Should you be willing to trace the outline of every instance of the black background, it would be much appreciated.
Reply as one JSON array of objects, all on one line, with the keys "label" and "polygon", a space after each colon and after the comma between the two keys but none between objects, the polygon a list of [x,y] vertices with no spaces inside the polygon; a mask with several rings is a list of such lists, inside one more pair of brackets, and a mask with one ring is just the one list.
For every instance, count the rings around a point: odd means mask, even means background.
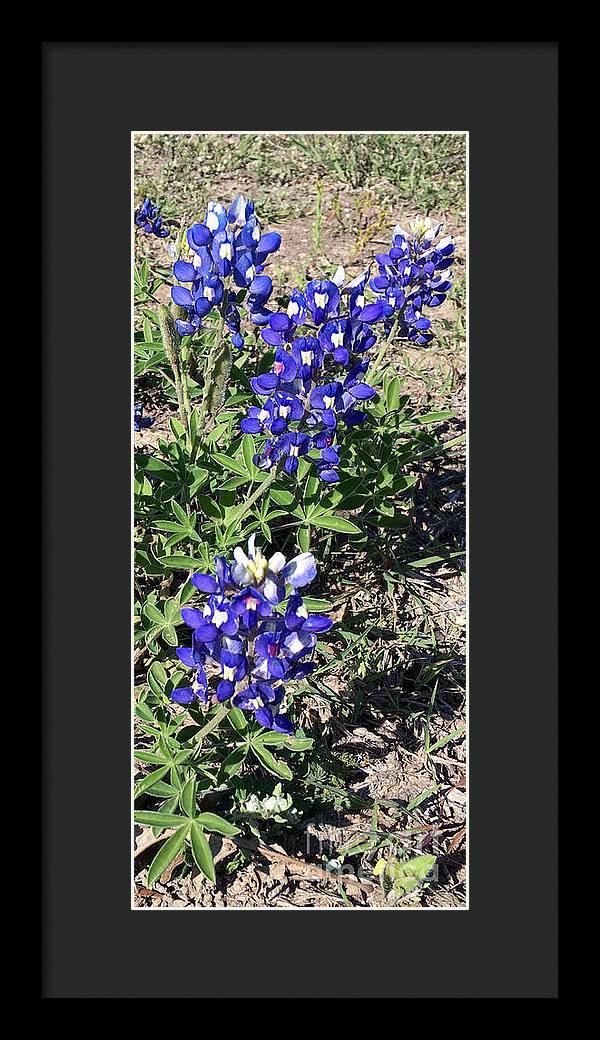
[{"label": "black background", "polygon": [[[46,997],[555,997],[556,491],[556,46],[551,44],[69,44],[44,44],[45,241],[46,721]],[[470,910],[466,911],[132,911],[130,907],[130,228],[130,131],[207,130],[469,130],[470,136],[469,536],[470,552]]]}]

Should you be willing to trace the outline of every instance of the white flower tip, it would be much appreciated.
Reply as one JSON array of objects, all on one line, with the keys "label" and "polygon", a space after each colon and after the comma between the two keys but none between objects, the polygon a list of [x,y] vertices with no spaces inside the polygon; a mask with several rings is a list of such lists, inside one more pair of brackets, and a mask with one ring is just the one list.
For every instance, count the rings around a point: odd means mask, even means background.
[{"label": "white flower tip", "polygon": [[277,552],[271,556],[268,562],[269,570],[275,574],[278,574],[282,570],[286,563],[286,559],[281,552]]},{"label": "white flower tip", "polygon": [[247,567],[249,560],[241,547],[238,546],[233,549],[233,555],[238,564],[243,567]]}]

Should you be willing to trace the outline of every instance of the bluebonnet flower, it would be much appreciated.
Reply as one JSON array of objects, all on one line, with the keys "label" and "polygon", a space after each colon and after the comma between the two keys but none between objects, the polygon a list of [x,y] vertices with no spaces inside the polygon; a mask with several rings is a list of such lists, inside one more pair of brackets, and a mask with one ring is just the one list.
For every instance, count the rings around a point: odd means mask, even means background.
[{"label": "bluebonnet flower", "polygon": [[[184,607],[181,612],[183,620],[192,630],[192,647],[178,647],[176,653],[180,662],[195,671],[192,684],[172,690],[171,699],[181,705],[189,705],[197,701],[208,707],[211,703],[231,700],[236,707],[253,712],[256,719],[263,726],[284,733],[292,733],[294,729],[289,717],[275,710],[283,704],[286,688],[280,683],[308,675],[314,664],[307,659],[316,644],[317,634],[328,630],[333,622],[327,618],[307,611],[297,590],[312,581],[316,575],[316,563],[311,553],[303,553],[288,562],[279,551],[265,558],[252,535],[245,550],[236,546],[232,565],[222,556],[215,557],[215,574],[200,573],[192,575],[191,582],[199,591],[209,594],[204,608]],[[215,690],[211,691],[207,662],[212,662],[212,673],[217,673]],[[273,610],[279,603],[285,606],[284,614]]]},{"label": "bluebonnet flower", "polygon": [[255,682],[250,684],[242,691],[233,698],[233,704],[243,710],[252,711],[257,722],[263,727],[289,735],[294,733],[294,727],[288,717],[280,713],[273,714],[273,709],[279,706],[283,700],[284,690],[280,685],[276,690],[271,684],[264,682]]},{"label": "bluebonnet flower", "polygon": [[251,379],[251,386],[258,395],[269,395],[281,387],[293,381],[298,371],[298,364],[294,357],[282,348],[278,347],[275,352],[275,357],[271,370]]},{"label": "bluebonnet flower", "polygon": [[292,319],[285,313],[281,312],[270,313],[267,327],[263,328],[261,332],[261,337],[268,345],[275,346],[282,345],[290,341],[295,331],[296,326]]},{"label": "bluebonnet flower", "polygon": [[139,402],[134,404],[134,414],[133,421],[134,431],[138,432],[142,429],[151,427],[155,421],[155,416],[143,416],[143,405]]},{"label": "bluebonnet flower", "polygon": [[261,236],[256,246],[255,253],[256,259],[259,264],[263,263],[269,255],[277,251],[281,244],[281,235],[277,232],[269,232]]},{"label": "bluebonnet flower", "polygon": [[172,300],[186,312],[175,320],[180,335],[193,335],[213,308],[219,307],[231,336],[232,345],[239,350],[245,342],[241,331],[241,317],[235,297],[234,285],[248,292],[244,305],[251,319],[258,324],[266,324],[269,319],[266,304],[272,292],[272,280],[262,273],[267,258],[280,247],[281,237],[276,231],[261,235],[260,225],[254,213],[254,204],[239,194],[227,209],[217,201],[209,202],[203,222],[196,223],[188,229],[186,237],[191,256],[176,261],[172,271],[177,281],[185,284],[172,286]]},{"label": "bluebonnet flower", "polygon": [[321,449],[319,458],[316,462],[317,472],[320,479],[327,483],[331,483],[338,482],[340,478],[337,471],[340,461],[340,455],[336,448],[330,446],[326,446]]},{"label": "bluebonnet flower", "polygon": [[328,318],[337,316],[340,300],[340,293],[338,287],[332,280],[316,279],[308,283],[306,290],[306,299],[314,324],[318,326],[323,324]]},{"label": "bluebonnet flower", "polygon": [[269,320],[271,312],[266,308],[266,304],[272,292],[272,281],[270,277],[266,275],[256,275],[250,283],[246,304],[249,312],[249,316],[253,324],[263,326],[267,324]]},{"label": "bluebonnet flower", "polygon": [[282,390],[276,390],[272,398],[273,414],[270,423],[270,429],[272,433],[282,433],[287,431],[289,423],[300,420],[304,415],[305,409],[301,399],[295,395]]},{"label": "bluebonnet flower", "polygon": [[310,553],[303,553],[286,563],[286,558],[278,551],[267,561],[261,551],[255,545],[255,536],[250,537],[246,554],[240,546],[234,550],[235,563],[232,568],[232,576],[234,581],[241,586],[254,585],[259,588],[270,603],[277,604],[285,597],[285,587],[286,583],[296,588],[301,587],[313,581],[317,572],[314,556]]},{"label": "bluebonnet flower", "polygon": [[330,321],[319,330],[319,342],[324,351],[332,354],[334,361],[343,365],[348,363],[350,355],[350,350],[348,349],[351,344],[352,326],[350,320],[345,318]]},{"label": "bluebonnet flower", "polygon": [[243,642],[239,641],[233,646],[223,646],[220,651],[220,668],[222,677],[217,686],[216,693],[217,700],[221,702],[229,699],[235,691],[236,685],[244,679],[248,671],[248,664]]},{"label": "bluebonnet flower", "polygon": [[282,449],[279,440],[270,438],[267,438],[260,451],[254,454],[253,459],[254,464],[262,470],[271,470],[277,463],[282,455]]},{"label": "bluebonnet flower", "polygon": [[301,597],[296,592],[289,597],[284,617],[284,623],[287,629],[294,631],[301,629],[312,632],[324,632],[329,630],[333,624],[332,620],[321,615],[309,613]]},{"label": "bluebonnet flower", "polygon": [[240,194],[233,201],[229,209],[227,217],[229,223],[234,224],[242,228],[246,226],[251,219],[254,213],[254,204],[250,201]]},{"label": "bluebonnet flower", "polygon": [[[227,224],[227,213],[221,203],[212,201],[208,205],[205,220],[205,225],[211,233],[213,235],[223,231]],[[232,208],[237,204],[239,197],[232,203]]]},{"label": "bluebonnet flower", "polygon": [[285,471],[289,474],[293,474],[297,471],[299,462],[299,457],[305,455],[311,447],[311,441],[307,434],[297,431],[282,435],[280,445],[283,453],[286,457],[284,464]]},{"label": "bluebonnet flower", "polygon": [[379,326],[387,337],[394,328],[399,337],[421,346],[431,341],[430,322],[423,309],[441,305],[451,285],[444,272],[452,262],[454,246],[450,238],[438,239],[441,225],[433,226],[429,220],[416,220],[408,233],[395,227],[389,252],[375,255],[378,272],[371,278],[371,265],[345,285],[345,272],[340,266],[331,279],[313,279],[303,291],[294,288],[286,311],[271,312],[263,305],[250,317],[261,329],[261,338],[276,350],[272,368],[250,380],[256,394],[266,399],[260,407],[252,406],[240,424],[243,432],[268,437],[254,454],[255,465],[268,470],[281,463],[290,476],[297,472],[300,453],[314,466],[320,479],[329,484],[339,480],[343,429],[358,426],[368,418],[363,406],[377,392],[368,382],[369,353],[377,341]]},{"label": "bluebonnet flower", "polygon": [[303,325],[308,311],[308,305],[306,296],[297,288],[292,291],[286,313],[296,327]]},{"label": "bluebonnet flower", "polygon": [[235,594],[232,599],[232,608],[235,614],[240,617],[241,623],[249,630],[255,628],[261,619],[272,617],[273,610],[271,605],[264,595],[256,588],[248,587]]},{"label": "bluebonnet flower", "polygon": [[177,687],[172,692],[171,697],[177,704],[186,705],[198,700],[203,704],[207,703],[209,699],[208,681],[204,665],[207,654],[206,648],[194,640],[192,648],[179,647],[176,651],[179,660],[186,666],[195,669],[195,677],[190,687]]},{"label": "bluebonnet flower", "polygon": [[450,236],[437,240],[443,224],[433,225],[430,219],[416,218],[408,232],[398,225],[393,231],[389,253],[375,255],[379,273],[369,281],[370,288],[381,298],[377,303],[367,305],[360,314],[360,319],[370,322],[384,321],[386,329],[390,329],[395,315],[399,314],[398,335],[418,345],[426,345],[434,338],[430,330],[431,321],[421,312],[424,306],[435,307],[443,303],[452,284],[442,273],[453,263],[454,243]]},{"label": "bluebonnet flower", "polygon": [[304,383],[311,380],[313,376],[322,366],[324,353],[318,339],[312,336],[298,337],[293,340],[291,347],[291,354],[297,366],[297,373]]},{"label": "bluebonnet flower", "polygon": [[[267,399],[260,407],[251,406],[239,425],[244,433],[267,435],[267,439],[254,455],[254,463],[262,469],[271,469],[281,461],[286,472],[291,476],[298,471],[300,457],[304,456],[313,464],[320,479],[332,483],[340,479],[337,470],[340,461],[339,438],[336,446],[333,436],[323,439],[324,430],[335,431],[340,421],[349,426],[356,425],[367,416],[356,407],[359,400],[366,401],[376,393],[354,371],[363,359],[362,375],[368,366],[366,353],[376,342],[376,334],[368,324],[356,317],[340,315],[341,287],[345,276],[343,269],[339,267],[332,279],[315,279],[302,291],[294,288],[286,311],[262,312],[257,322],[262,324],[261,338],[276,350],[271,369],[253,378],[250,383],[256,394]],[[353,313],[357,315],[364,302],[358,295],[364,293],[368,271],[342,291],[353,300]],[[318,382],[324,372],[326,377],[331,365],[350,366],[350,378]]]},{"label": "bluebonnet flower", "polygon": [[230,303],[225,310],[225,323],[231,335],[231,340],[232,344],[236,349],[240,349],[244,343],[244,339],[241,333],[241,317],[238,309],[235,305]]},{"label": "bluebonnet flower", "polygon": [[168,228],[164,227],[162,221],[160,214],[160,208],[146,196],[143,201],[134,214],[134,224],[148,234],[153,234],[160,238],[168,237],[169,233]]},{"label": "bluebonnet flower", "polygon": [[[264,406],[250,406],[246,417],[240,421],[240,429],[245,433],[252,434],[262,433],[269,430],[273,418],[274,404],[272,401],[267,401]],[[271,468],[268,466],[261,468]]]},{"label": "bluebonnet flower", "polygon": [[313,423],[318,422],[331,430],[337,426],[337,413],[345,410],[342,384],[338,380],[317,386],[311,391],[310,398],[311,418]]}]

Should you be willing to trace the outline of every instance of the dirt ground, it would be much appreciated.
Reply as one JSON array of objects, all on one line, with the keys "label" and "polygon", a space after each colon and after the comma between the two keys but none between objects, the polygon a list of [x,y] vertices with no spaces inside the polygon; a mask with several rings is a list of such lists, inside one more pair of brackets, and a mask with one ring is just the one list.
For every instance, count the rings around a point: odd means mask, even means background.
[{"label": "dirt ground", "polygon": [[[364,615],[377,626],[367,654],[327,677],[328,696],[306,705],[306,727],[324,749],[346,764],[342,797],[316,802],[314,815],[305,815],[299,828],[274,827],[263,836],[268,849],[257,856],[213,835],[217,886],[177,862],[150,890],[146,886],[147,867],[157,846],[144,846],[148,833],[136,827],[135,907],[142,908],[464,908],[466,904],[466,698],[465,675],[466,596],[465,443],[415,468],[410,528],[400,536],[392,531],[380,548],[381,566],[375,565],[368,551],[347,555],[343,549],[327,562],[328,582],[338,575],[346,614]],[[282,246],[272,265],[282,293],[343,263],[349,278],[363,270],[372,254],[386,248],[394,224],[406,225],[420,212],[442,221],[457,245],[453,292],[443,306],[430,314],[436,336],[428,350],[396,346],[387,359],[395,366],[413,406],[430,411],[451,409],[455,416],[444,427],[444,438],[455,438],[466,430],[466,339],[464,142],[453,140],[425,146],[407,135],[408,172],[384,176],[364,150],[358,154],[367,171],[331,158],[329,141],[321,154],[295,146],[292,135],[246,142],[236,135],[186,135],[185,140],[143,134],[135,144],[135,201],[147,194],[161,204],[166,218],[190,223],[213,197],[225,202],[240,192],[255,200],[262,226],[282,233]],[[401,899],[386,891],[372,870],[381,853],[373,850],[345,859],[343,878],[326,869],[344,845],[373,831],[373,799],[378,803],[377,831],[389,834],[415,855],[425,851],[438,857],[433,877]],[[170,439],[168,419],[175,409],[141,380],[135,395],[156,418],[155,426],[136,435],[136,446],[152,451],[159,438]],[[407,571],[401,583],[391,589],[382,578],[387,554],[413,560],[425,555],[433,538],[456,558]],[[167,265],[165,241],[141,235],[136,239],[136,256]],[[401,139],[389,155],[404,155]]]}]

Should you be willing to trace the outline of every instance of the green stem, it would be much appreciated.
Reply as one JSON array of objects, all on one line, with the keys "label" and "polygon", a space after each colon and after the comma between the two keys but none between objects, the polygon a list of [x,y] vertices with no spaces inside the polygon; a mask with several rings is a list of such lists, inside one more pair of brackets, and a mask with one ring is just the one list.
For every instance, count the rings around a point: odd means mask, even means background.
[{"label": "green stem", "polygon": [[239,514],[235,515],[235,519],[239,520],[245,517],[256,500],[260,498],[263,494],[273,482],[278,474],[275,465],[266,479],[262,481],[256,490],[242,506]]},{"label": "green stem", "polygon": [[189,436],[189,416],[186,406],[178,355],[179,336],[172,316],[166,305],[162,304],[158,307],[157,315],[159,322],[164,350],[173,372],[180,416],[182,422]]},{"label": "green stem", "polygon": [[200,742],[206,736],[214,729],[216,728],[225,717],[229,710],[229,705],[226,701],[220,707],[216,714],[196,735],[196,740]]},{"label": "green stem", "polygon": [[398,312],[395,318],[389,333],[384,341],[375,357],[369,365],[369,375],[370,375],[379,369],[384,359],[388,347],[396,331],[400,318],[400,314],[403,312]]}]

